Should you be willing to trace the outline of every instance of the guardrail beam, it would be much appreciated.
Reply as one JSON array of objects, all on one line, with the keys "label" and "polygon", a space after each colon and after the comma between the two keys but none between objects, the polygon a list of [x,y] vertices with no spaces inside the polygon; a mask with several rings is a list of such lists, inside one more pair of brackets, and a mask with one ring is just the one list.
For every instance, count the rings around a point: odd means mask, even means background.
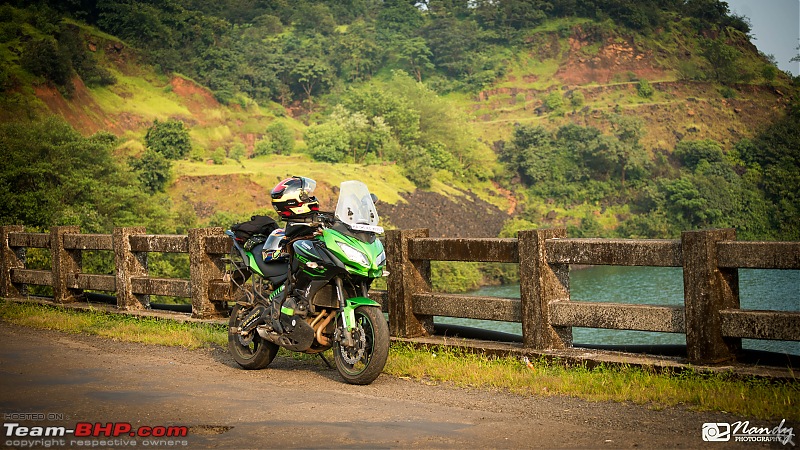
[{"label": "guardrail beam", "polygon": [[594,328],[634,330],[657,332],[685,333],[684,307],[680,306],[664,306],[571,301],[569,302],[555,302],[550,304],[550,321],[555,325]]},{"label": "guardrail beam", "polygon": [[787,340],[800,341],[800,312],[741,310],[728,309],[720,311],[722,332],[725,336],[756,339]]}]

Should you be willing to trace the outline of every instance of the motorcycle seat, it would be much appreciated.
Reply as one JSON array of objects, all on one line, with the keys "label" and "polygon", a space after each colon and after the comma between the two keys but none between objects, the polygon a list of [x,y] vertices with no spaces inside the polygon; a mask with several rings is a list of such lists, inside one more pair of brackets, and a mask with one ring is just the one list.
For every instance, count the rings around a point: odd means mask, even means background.
[{"label": "motorcycle seat", "polygon": [[276,287],[284,283],[288,277],[288,261],[284,259],[273,260],[268,262],[264,261],[263,252],[265,243],[261,243],[253,247],[251,252],[255,259],[256,264],[267,279],[269,279]]}]

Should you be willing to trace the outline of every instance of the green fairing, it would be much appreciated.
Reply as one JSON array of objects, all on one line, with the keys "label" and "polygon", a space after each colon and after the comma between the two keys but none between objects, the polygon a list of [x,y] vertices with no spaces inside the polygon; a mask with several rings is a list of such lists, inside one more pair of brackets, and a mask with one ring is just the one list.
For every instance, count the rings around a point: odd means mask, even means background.
[{"label": "green fairing", "polygon": [[375,306],[380,307],[380,304],[366,297],[355,297],[346,300],[346,305],[343,310],[342,315],[345,327],[349,330],[354,330],[356,321],[354,312],[357,307],[362,306]]},{"label": "green fairing", "polygon": [[[385,250],[380,240],[376,239],[373,243],[367,243],[341,233],[332,229],[324,229],[320,238],[328,249],[339,259],[343,262],[350,273],[371,278],[378,278],[382,276],[383,272],[383,264],[377,265],[377,258]],[[343,243],[364,254],[369,264],[368,268],[360,264],[351,260],[344,252],[338,244]]]}]

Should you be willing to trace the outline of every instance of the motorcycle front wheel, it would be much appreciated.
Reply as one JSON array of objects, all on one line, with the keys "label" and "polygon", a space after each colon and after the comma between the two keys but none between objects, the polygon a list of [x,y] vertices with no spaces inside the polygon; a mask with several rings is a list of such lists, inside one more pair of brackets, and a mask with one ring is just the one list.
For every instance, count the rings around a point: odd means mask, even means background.
[{"label": "motorcycle front wheel", "polygon": [[334,345],[334,353],[336,366],[338,371],[345,381],[351,384],[362,385],[369,384],[377,378],[383,370],[388,356],[389,344],[389,332],[387,323],[380,308],[373,306],[359,306],[355,310],[356,325],[352,333],[354,343],[352,347],[345,346],[338,340]]},{"label": "motorcycle front wheel", "polygon": [[275,357],[279,349],[278,345],[261,338],[254,329],[246,338],[235,332],[241,325],[242,320],[246,317],[251,308],[236,304],[231,311],[229,322],[228,337],[228,348],[236,363],[245,369],[257,370],[267,367]]}]

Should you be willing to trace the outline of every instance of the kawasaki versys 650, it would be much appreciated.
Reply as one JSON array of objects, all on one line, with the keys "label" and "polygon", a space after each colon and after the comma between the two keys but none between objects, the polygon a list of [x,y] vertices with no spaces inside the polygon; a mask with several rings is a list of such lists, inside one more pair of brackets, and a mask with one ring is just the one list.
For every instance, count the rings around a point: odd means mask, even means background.
[{"label": "kawasaki versys 650", "polygon": [[[376,199],[368,190],[365,184],[358,181],[347,181],[341,184],[335,213],[320,212],[315,209],[299,218],[284,216],[287,220],[285,229],[274,229],[268,234],[241,233],[238,226],[226,231],[233,241],[233,248],[227,266],[227,275],[237,288],[238,298],[230,314],[228,334],[228,347],[236,362],[245,369],[261,369],[271,364],[280,346],[292,351],[314,354],[333,348],[336,368],[346,382],[353,384],[369,384],[378,377],[386,363],[389,345],[389,331],[380,304],[367,297],[372,280],[383,276],[386,257],[382,243],[376,236],[384,231],[378,224],[378,216],[374,203]],[[316,183],[307,178],[294,177],[280,183],[273,192],[273,205],[291,181],[299,183],[301,198],[307,200]]]}]

